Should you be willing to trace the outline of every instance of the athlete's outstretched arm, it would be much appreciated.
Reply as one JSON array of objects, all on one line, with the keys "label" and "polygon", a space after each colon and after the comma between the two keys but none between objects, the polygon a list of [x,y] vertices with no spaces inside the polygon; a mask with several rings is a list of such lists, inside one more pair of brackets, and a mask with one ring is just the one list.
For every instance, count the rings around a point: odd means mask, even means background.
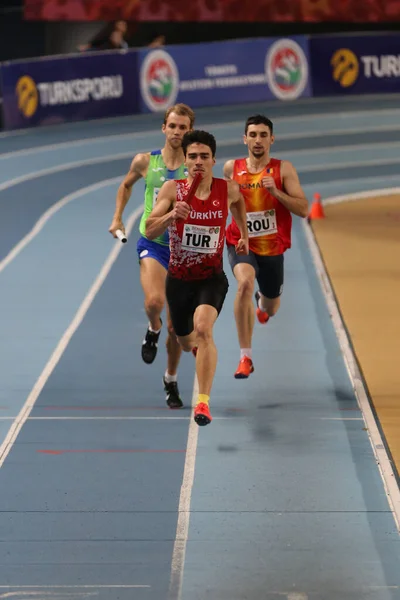
[{"label": "athlete's outstretched arm", "polygon": [[132,190],[133,185],[142,177],[146,176],[150,158],[150,154],[146,153],[142,153],[136,155],[132,161],[129,171],[119,187],[116,198],[116,206],[112,222],[109,229],[110,233],[116,238],[115,232],[119,229],[125,232],[125,229],[122,220],[122,215],[126,205],[128,203]]},{"label": "athlete's outstretched arm", "polygon": [[263,184],[275,198],[283,204],[289,211],[298,216],[305,218],[308,214],[308,201],[301,186],[297,172],[293,165],[287,161],[282,161],[281,166],[281,174],[284,192],[276,188],[274,178],[271,176],[267,176],[262,179]]},{"label": "athlete's outstretched arm", "polygon": [[235,248],[237,254],[248,254],[249,252],[248,230],[247,225],[246,210],[245,203],[238,184],[232,180],[228,182],[228,199],[230,210],[238,226],[240,233],[240,238]]},{"label": "athlete's outstretched arm", "polygon": [[190,211],[189,205],[185,202],[176,202],[176,186],[175,181],[167,181],[162,186],[158,194],[156,204],[149,216],[146,222],[146,237],[151,240],[156,238],[164,233],[169,226],[174,220],[181,219],[186,220]]}]

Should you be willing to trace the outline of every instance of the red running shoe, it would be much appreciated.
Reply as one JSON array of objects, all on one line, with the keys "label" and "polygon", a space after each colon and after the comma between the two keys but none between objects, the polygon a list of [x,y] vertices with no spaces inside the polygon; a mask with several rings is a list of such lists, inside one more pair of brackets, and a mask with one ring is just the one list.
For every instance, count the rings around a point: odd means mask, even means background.
[{"label": "red running shoe", "polygon": [[194,410],[194,419],[196,423],[200,426],[204,426],[209,424],[213,420],[210,413],[208,404],[202,402],[197,404]]},{"label": "red running shoe", "polygon": [[256,314],[258,321],[262,324],[266,324],[270,318],[266,311],[261,310],[259,307],[260,292],[258,290],[255,294],[256,303],[257,307],[256,310]]},{"label": "red running shoe", "polygon": [[252,361],[249,357],[245,356],[240,360],[239,365],[234,375],[235,379],[243,379],[248,378],[250,374],[254,372],[254,367]]}]

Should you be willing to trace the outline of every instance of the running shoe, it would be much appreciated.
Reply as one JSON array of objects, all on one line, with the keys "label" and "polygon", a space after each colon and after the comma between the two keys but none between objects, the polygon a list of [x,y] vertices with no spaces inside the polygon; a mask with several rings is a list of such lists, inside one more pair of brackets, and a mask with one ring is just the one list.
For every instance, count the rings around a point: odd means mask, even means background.
[{"label": "running shoe", "polygon": [[257,307],[256,310],[256,314],[258,321],[262,324],[266,324],[270,318],[266,311],[261,310],[259,307],[259,300],[261,296],[260,292],[258,290],[255,294],[256,303]]},{"label": "running shoe", "polygon": [[[143,361],[148,364],[151,364],[154,360],[156,356],[158,348],[158,341],[160,334],[161,329],[158,333],[151,331],[148,326],[142,345],[141,353]],[[161,324],[162,322],[160,318]]]},{"label": "running shoe", "polygon": [[180,397],[177,382],[173,381],[174,382],[167,382],[164,376],[163,379],[164,389],[166,393],[166,402],[170,409],[174,409],[183,408],[183,403]]},{"label": "running shoe", "polygon": [[209,407],[207,403],[200,402],[196,406],[194,410],[194,419],[196,423],[200,426],[204,426],[209,424],[212,420],[211,413],[210,415]]},{"label": "running shoe", "polygon": [[250,374],[254,372],[254,368],[252,360],[248,357],[244,356],[240,361],[237,369],[234,375],[235,379],[244,379],[248,378]]}]

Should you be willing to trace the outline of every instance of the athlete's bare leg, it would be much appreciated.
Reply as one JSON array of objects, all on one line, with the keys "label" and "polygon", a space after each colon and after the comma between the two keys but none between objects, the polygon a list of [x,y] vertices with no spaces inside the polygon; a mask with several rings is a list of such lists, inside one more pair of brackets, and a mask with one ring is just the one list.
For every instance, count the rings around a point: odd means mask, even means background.
[{"label": "athlete's bare leg", "polygon": [[196,363],[196,370],[199,392],[198,399],[194,413],[194,418],[198,425],[207,425],[212,419],[208,405],[217,364],[217,351],[213,337],[213,327],[218,315],[217,310],[210,305],[202,305],[196,308],[194,315],[194,331],[187,336],[180,337],[179,340],[184,350],[189,351],[197,346]]},{"label": "athlete's bare leg", "polygon": [[144,294],[144,305],[147,316],[149,320],[152,331],[160,331],[162,324],[160,318],[161,313],[164,307],[166,300],[165,290],[166,274],[166,269],[155,259],[148,257],[140,260],[140,278],[141,284]]},{"label": "athlete's bare leg", "polygon": [[178,340],[173,328],[168,305],[167,303],[167,319],[168,333],[166,342],[167,354],[167,371],[170,376],[176,375],[182,351],[182,348]]},{"label": "athlete's bare leg", "polygon": [[255,270],[251,265],[244,263],[240,263],[235,265],[233,272],[238,284],[237,291],[234,302],[234,312],[238,336],[239,344],[241,349],[251,349],[252,345],[252,337],[255,319],[254,314],[254,303],[253,299],[255,278]]},{"label": "athlete's bare leg", "polygon": [[[144,302],[146,313],[149,319],[151,331],[147,330],[145,339],[142,345],[142,358],[147,364],[151,364],[154,360],[157,353],[159,335],[162,324],[160,316],[166,302],[165,283],[166,285],[166,269],[156,260],[149,257],[140,260],[140,277],[144,295]],[[166,342],[167,356],[167,369],[163,377],[164,389],[166,393],[166,402],[170,408],[179,408],[183,406],[179,393],[177,382],[177,371],[181,353],[181,349],[173,329],[168,308],[167,306],[167,324],[168,330]]]}]

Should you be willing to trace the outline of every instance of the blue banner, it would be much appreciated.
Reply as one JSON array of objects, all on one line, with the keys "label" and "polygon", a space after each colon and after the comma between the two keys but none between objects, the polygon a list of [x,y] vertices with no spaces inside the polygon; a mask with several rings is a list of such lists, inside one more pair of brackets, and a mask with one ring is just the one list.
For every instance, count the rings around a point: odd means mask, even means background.
[{"label": "blue banner", "polygon": [[136,51],[126,52],[115,52],[89,53],[84,55],[65,58],[43,59],[27,62],[20,61],[4,63],[1,70],[3,97],[4,127],[8,129],[23,128],[40,125],[46,125],[65,122],[132,114],[138,112],[137,65],[137,55]]},{"label": "blue banner", "polygon": [[141,112],[152,112],[163,111],[176,102],[183,102],[193,107],[212,106],[277,99],[290,100],[311,95],[308,61],[308,41],[304,36],[289,38],[272,38],[226,42],[216,42],[198,45],[171,46],[164,49],[144,50],[139,52],[140,106]]},{"label": "blue banner", "polygon": [[310,54],[311,68],[314,96],[329,96],[338,94],[345,95],[371,93],[400,93],[400,35],[387,33],[383,35],[370,35],[330,37],[313,37],[310,41]]}]

